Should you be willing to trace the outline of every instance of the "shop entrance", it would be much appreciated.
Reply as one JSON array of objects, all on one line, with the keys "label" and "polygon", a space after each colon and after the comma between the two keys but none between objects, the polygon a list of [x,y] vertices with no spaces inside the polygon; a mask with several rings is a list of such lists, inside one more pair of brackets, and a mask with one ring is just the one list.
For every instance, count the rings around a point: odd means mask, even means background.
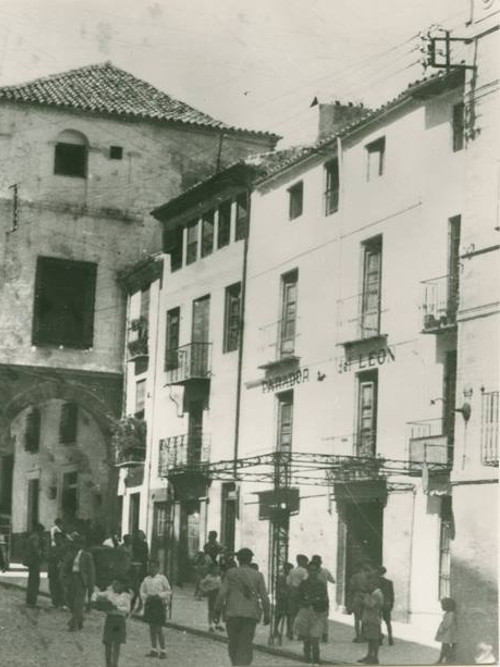
[{"label": "shop entrance", "polygon": [[190,500],[181,502],[180,528],[179,535],[179,579],[181,583],[192,581],[193,570],[192,565],[192,559],[200,549],[200,502],[197,500]]},{"label": "shop entrance", "polygon": [[381,565],[383,553],[383,516],[384,504],[378,500],[370,502],[346,503],[344,510],[344,517],[346,528],[345,573],[346,590],[349,581],[355,570],[357,563],[368,562],[374,565]]}]

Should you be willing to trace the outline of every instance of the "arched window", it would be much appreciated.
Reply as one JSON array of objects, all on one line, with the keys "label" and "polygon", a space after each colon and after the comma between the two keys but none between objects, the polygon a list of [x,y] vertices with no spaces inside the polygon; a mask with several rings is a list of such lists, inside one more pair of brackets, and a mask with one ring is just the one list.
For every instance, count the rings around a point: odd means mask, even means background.
[{"label": "arched window", "polygon": [[65,130],[58,135],[55,147],[54,174],[82,178],[86,178],[87,170],[88,143],[86,137],[78,131],[70,130]]}]

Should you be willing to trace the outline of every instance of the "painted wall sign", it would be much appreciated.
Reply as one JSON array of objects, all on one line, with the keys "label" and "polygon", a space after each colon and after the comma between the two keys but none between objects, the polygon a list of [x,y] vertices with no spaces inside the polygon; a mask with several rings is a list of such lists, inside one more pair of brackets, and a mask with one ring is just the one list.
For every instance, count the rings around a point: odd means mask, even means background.
[{"label": "painted wall sign", "polygon": [[309,381],[309,368],[304,368],[282,375],[278,375],[271,378],[268,378],[263,381],[262,388],[263,393],[267,393],[290,388],[296,385]]},{"label": "painted wall sign", "polygon": [[352,371],[357,371],[366,370],[384,365],[384,364],[394,362],[396,358],[395,353],[395,349],[390,347],[383,347],[373,351],[355,354],[349,358],[343,357],[338,359],[338,365],[337,369],[339,373],[344,373]]}]

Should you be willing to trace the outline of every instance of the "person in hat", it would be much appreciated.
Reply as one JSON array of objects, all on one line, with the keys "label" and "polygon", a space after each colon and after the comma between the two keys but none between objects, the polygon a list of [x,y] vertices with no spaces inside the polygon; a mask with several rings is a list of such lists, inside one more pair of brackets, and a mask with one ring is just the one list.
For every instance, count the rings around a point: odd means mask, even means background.
[{"label": "person in hat", "polygon": [[270,621],[270,603],[263,575],[251,567],[253,552],[247,548],[242,548],[235,554],[240,566],[228,570],[224,579],[215,604],[215,623],[218,624],[220,614],[223,610],[229,640],[228,647],[229,655],[232,665],[244,666],[251,665],[253,657],[253,649],[252,644],[255,633],[256,626],[261,617],[261,605],[263,612],[263,625],[268,625]]}]

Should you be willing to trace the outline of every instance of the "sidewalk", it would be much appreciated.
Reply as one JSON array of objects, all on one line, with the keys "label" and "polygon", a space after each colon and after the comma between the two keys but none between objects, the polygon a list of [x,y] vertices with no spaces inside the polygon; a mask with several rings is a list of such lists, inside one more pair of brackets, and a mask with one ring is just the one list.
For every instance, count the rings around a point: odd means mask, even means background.
[{"label": "sidewalk", "polygon": [[[195,600],[192,586],[185,586],[182,588],[174,587],[172,610],[172,618],[167,624],[178,629],[203,634],[219,640],[225,637],[225,633],[209,634],[207,630],[207,604],[205,600],[199,601]],[[357,660],[366,654],[366,645],[353,643],[352,617],[348,616],[336,615],[336,620],[329,620],[329,643],[321,645],[321,660],[334,664],[357,664]],[[435,663],[439,654],[438,645],[430,641],[428,644],[402,639],[400,634],[409,635],[403,624],[394,623],[395,646],[389,647],[386,643],[381,647],[379,657],[381,665],[431,665]],[[14,570],[0,574],[0,584],[26,588],[27,572],[22,566]],[[282,653],[300,662],[302,652],[302,643],[296,640],[290,641],[284,637],[281,648],[276,645],[273,652]],[[258,625],[254,645],[268,650],[269,627]],[[48,584],[45,573],[42,573],[41,592],[47,594]]]}]

